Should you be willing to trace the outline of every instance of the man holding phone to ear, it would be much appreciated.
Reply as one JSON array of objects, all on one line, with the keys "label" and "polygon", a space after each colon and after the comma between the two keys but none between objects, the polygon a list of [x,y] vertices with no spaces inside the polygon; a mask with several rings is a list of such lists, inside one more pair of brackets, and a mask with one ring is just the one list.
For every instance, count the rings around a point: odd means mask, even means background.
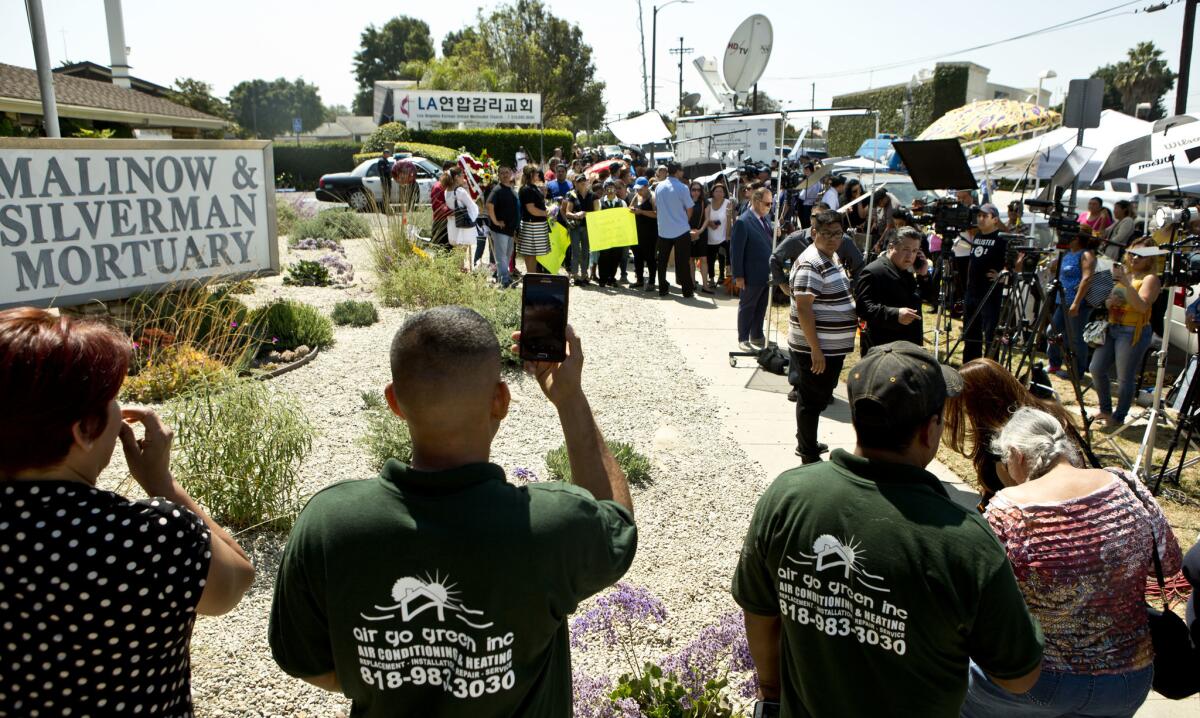
[{"label": "man holding phone to ear", "polygon": [[580,338],[567,326],[565,359],[561,363],[529,362],[525,365],[559,413],[572,472],[572,485],[555,481],[519,487],[506,481],[503,469],[489,461],[492,441],[509,410],[510,392],[500,375],[501,351],[490,325],[476,312],[460,307],[438,307],[413,314],[396,333],[391,349],[392,382],[384,389],[390,409],[409,426],[412,438],[412,461],[389,460],[378,477],[337,483],[316,494],[298,517],[281,562],[272,609],[269,638],[275,660],[289,674],[353,699],[353,716],[570,716],[572,691],[567,619],[581,601],[614,583],[627,571],[635,555],[637,535],[628,483],[602,438],[581,385],[583,358]]}]

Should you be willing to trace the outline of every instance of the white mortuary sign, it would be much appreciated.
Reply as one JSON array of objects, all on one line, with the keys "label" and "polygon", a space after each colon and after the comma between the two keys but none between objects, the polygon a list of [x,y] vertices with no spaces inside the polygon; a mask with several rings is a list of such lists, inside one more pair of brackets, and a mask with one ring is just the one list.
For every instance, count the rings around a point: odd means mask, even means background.
[{"label": "white mortuary sign", "polygon": [[279,273],[272,155],[269,141],[166,141],[58,139],[0,139],[0,308],[19,305],[66,306],[127,297],[138,293],[213,278],[234,278]]}]

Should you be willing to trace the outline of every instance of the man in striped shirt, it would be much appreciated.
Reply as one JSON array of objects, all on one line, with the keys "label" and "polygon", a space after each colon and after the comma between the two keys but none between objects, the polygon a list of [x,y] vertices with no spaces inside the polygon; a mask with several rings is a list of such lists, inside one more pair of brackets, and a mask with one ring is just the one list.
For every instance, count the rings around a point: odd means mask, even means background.
[{"label": "man in striped shirt", "polygon": [[805,464],[817,462],[827,447],[817,441],[817,428],[820,414],[829,403],[840,374],[845,356],[853,351],[857,322],[849,281],[836,254],[843,233],[838,212],[826,211],[814,215],[812,229],[813,243],[796,259],[791,272],[792,301],[790,317],[789,344],[791,359],[799,377],[796,411],[798,444],[795,452]]}]

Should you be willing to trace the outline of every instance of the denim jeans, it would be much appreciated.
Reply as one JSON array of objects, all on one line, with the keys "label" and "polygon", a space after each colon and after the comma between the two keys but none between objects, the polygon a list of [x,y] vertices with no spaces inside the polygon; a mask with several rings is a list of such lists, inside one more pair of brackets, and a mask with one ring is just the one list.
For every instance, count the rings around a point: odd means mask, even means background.
[{"label": "denim jeans", "polygon": [[[1090,369],[1101,413],[1112,413],[1114,421],[1123,422],[1132,403],[1136,381],[1136,376],[1141,366],[1144,355],[1152,340],[1153,333],[1149,325],[1141,327],[1141,333],[1137,343],[1133,345],[1132,341],[1136,328],[1127,326],[1109,324],[1105,343],[1094,352],[1091,362]],[[1115,412],[1112,407],[1110,374],[1115,363],[1118,391],[1118,400]]]},{"label": "denim jeans", "polygon": [[[1057,307],[1052,318],[1052,324],[1057,331],[1061,333],[1063,342],[1067,343],[1075,358],[1076,375],[1081,378],[1088,368],[1088,354],[1089,348],[1083,337],[1084,329],[1092,310],[1085,304],[1080,307],[1079,315],[1070,317],[1061,305]],[[1062,348],[1056,343],[1050,343],[1048,347],[1048,357],[1051,367],[1062,367],[1065,360]]]},{"label": "denim jeans", "polygon": [[587,276],[590,258],[588,235],[586,226],[580,226],[569,230],[571,253],[571,262],[568,268],[571,273],[577,276]]},{"label": "denim jeans", "polygon": [[511,281],[511,275],[509,266],[514,246],[513,236],[492,231],[492,244],[496,262],[498,283],[503,287],[507,287]]},{"label": "denim jeans", "polygon": [[1150,690],[1153,674],[1153,666],[1127,673],[1098,675],[1064,673],[1043,670],[1037,682],[1031,690],[1023,694],[1012,694],[993,683],[975,663],[971,661],[969,689],[960,714],[964,718],[1009,718],[1015,716],[1026,718],[1048,718],[1062,716],[1086,716],[1098,718],[1125,718],[1133,716],[1145,700]]}]

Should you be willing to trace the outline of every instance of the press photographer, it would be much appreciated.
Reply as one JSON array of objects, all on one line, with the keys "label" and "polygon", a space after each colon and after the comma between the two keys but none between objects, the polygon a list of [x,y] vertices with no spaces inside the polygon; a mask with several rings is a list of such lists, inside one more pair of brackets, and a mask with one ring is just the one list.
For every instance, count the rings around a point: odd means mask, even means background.
[{"label": "press photographer", "polygon": [[917,274],[928,274],[929,266],[921,252],[922,234],[914,228],[904,227],[891,235],[884,253],[865,268],[860,275],[855,290],[856,309],[859,317],[866,321],[866,329],[860,337],[860,352],[864,357],[871,347],[898,341],[908,341],[920,347],[923,343],[923,326]]},{"label": "press photographer", "polygon": [[1000,285],[992,289],[993,283],[1003,282],[1007,244],[1007,239],[1000,235],[1001,223],[999,209],[991,203],[981,206],[977,220],[977,230],[972,242],[967,270],[964,309],[964,317],[966,322],[963,363],[983,356],[985,346],[990,344],[999,321],[1003,296]]}]

